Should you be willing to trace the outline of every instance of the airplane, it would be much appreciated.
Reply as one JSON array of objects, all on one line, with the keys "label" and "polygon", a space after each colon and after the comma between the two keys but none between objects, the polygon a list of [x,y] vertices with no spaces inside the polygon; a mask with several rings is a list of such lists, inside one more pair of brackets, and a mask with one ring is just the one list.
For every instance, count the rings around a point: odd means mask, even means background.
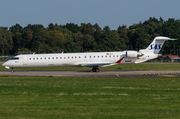
[{"label": "airplane", "polygon": [[69,66],[88,67],[92,67],[92,71],[95,72],[99,72],[99,67],[104,67],[119,64],[120,64],[141,63],[149,60],[154,59],[161,55],[162,54],[158,54],[162,47],[165,41],[170,40],[177,40],[166,37],[160,36],[156,36],[158,37],[155,37],[151,44],[145,49],[144,49],[137,51],[132,51],[128,50],[124,51],[104,52],[99,52],[79,53],[65,53],[45,54],[23,54],[15,56],[9,60],[2,64],[6,68],[11,68],[13,73],[13,68],[16,67],[37,67],[56,66]]}]

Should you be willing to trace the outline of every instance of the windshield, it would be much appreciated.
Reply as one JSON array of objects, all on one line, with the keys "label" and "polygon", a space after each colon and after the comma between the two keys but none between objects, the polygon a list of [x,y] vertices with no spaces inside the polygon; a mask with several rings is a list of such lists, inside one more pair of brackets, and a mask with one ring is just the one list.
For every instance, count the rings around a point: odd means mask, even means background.
[{"label": "windshield", "polygon": [[19,60],[19,57],[14,57],[9,60]]}]

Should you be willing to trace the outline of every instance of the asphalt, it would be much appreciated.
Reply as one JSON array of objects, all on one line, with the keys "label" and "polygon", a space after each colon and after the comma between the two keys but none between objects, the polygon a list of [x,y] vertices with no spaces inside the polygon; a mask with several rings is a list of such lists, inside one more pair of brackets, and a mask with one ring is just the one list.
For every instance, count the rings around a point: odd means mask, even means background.
[{"label": "asphalt", "polygon": [[85,71],[81,70],[82,71],[13,71],[15,72],[7,71],[0,71],[0,75],[5,75],[22,76],[48,76],[65,77],[145,77],[162,76],[180,76],[180,71],[146,71],[132,70],[134,71],[126,70],[123,71],[121,70],[114,71],[106,70],[98,72]]}]

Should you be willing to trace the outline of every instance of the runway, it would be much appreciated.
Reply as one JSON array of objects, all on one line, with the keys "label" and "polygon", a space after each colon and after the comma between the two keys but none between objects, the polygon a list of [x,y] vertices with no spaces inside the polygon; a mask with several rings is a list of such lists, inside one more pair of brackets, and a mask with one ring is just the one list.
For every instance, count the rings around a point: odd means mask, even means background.
[{"label": "runway", "polygon": [[134,71],[126,70],[117,70],[113,71],[107,70],[103,70],[99,72],[93,72],[84,70],[76,71],[64,71],[60,70],[62,71],[17,71],[13,72],[9,71],[0,71],[0,75],[5,75],[22,76],[48,76],[65,77],[134,77],[157,76],[180,76],[180,71],[146,71],[132,70]]}]

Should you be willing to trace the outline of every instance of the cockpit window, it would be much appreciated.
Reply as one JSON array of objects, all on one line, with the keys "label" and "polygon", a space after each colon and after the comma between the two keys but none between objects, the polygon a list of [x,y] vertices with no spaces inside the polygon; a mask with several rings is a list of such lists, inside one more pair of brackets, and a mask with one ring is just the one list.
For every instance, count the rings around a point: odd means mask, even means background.
[{"label": "cockpit window", "polygon": [[19,57],[14,57],[12,58],[10,59],[12,60],[19,60]]}]

